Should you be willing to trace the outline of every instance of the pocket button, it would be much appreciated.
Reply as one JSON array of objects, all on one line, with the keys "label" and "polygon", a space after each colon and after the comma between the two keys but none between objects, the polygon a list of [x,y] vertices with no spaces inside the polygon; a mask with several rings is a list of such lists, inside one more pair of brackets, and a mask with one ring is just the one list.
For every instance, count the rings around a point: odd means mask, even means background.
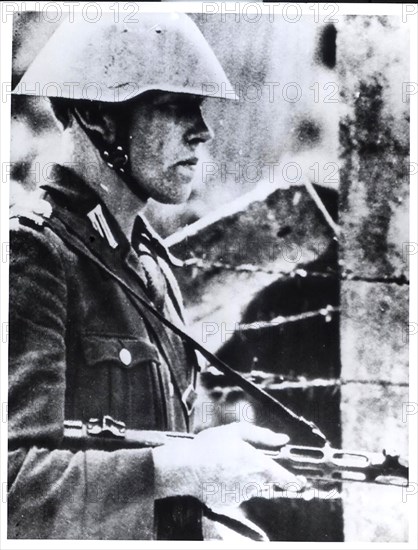
[{"label": "pocket button", "polygon": [[132,356],[129,350],[125,348],[122,348],[119,353],[119,357],[121,362],[126,366],[128,366],[131,364],[132,360]]}]

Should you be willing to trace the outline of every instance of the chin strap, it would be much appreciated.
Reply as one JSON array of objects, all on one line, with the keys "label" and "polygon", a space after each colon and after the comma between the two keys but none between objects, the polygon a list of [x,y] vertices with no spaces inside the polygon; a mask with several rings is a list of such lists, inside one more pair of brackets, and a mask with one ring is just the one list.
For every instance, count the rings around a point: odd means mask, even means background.
[{"label": "chin strap", "polygon": [[138,182],[134,179],[132,175],[130,159],[128,153],[128,140],[120,135],[118,141],[120,145],[109,146],[105,144],[100,134],[89,129],[84,123],[75,107],[72,112],[79,125],[98,151],[101,157],[108,167],[112,169],[124,182],[132,192],[136,196],[145,203],[148,199],[149,195],[143,191]]}]

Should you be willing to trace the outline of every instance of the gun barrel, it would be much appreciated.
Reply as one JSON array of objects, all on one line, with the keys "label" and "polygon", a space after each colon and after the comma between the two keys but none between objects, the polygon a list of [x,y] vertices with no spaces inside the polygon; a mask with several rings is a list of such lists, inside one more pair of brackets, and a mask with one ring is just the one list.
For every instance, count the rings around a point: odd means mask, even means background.
[{"label": "gun barrel", "polygon": [[408,486],[408,467],[403,463],[398,455],[390,455],[384,452],[370,452],[341,450],[326,446],[322,448],[294,445],[286,445],[276,452],[264,451],[267,455],[295,474],[304,476],[309,479],[321,480],[330,482],[349,481],[365,482],[401,486]]}]

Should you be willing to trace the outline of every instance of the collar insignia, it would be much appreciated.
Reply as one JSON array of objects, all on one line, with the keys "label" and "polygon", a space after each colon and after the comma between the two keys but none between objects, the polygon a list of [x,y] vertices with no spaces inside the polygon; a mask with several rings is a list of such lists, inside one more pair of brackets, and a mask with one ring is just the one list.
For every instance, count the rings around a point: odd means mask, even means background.
[{"label": "collar insignia", "polygon": [[101,235],[101,237],[106,239],[110,247],[114,249],[117,248],[118,244],[113,235],[108,224],[103,212],[101,204],[99,204],[88,213],[87,212],[87,216],[90,220],[94,229]]}]

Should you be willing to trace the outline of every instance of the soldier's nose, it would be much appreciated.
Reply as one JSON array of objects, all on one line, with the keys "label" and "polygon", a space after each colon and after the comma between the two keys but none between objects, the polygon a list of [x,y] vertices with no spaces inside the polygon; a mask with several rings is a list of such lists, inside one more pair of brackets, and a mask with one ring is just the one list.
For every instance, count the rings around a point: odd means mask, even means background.
[{"label": "soldier's nose", "polygon": [[188,144],[193,145],[197,145],[200,143],[204,143],[214,138],[214,132],[206,122],[200,113],[196,117],[196,119],[191,130],[187,134],[186,140]]}]

